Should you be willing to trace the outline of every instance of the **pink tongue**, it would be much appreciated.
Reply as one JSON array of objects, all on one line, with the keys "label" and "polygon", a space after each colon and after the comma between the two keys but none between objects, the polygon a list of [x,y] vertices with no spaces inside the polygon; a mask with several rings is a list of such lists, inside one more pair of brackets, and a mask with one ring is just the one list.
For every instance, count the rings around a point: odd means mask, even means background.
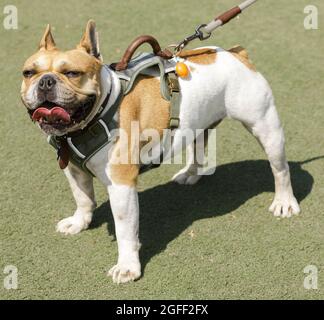
[{"label": "pink tongue", "polygon": [[55,107],[50,110],[44,107],[39,107],[33,114],[32,119],[36,121],[38,121],[42,119],[43,118],[50,122],[54,122],[60,120],[61,120],[66,123],[70,123],[71,121],[70,115],[69,115],[67,111],[60,107]]}]

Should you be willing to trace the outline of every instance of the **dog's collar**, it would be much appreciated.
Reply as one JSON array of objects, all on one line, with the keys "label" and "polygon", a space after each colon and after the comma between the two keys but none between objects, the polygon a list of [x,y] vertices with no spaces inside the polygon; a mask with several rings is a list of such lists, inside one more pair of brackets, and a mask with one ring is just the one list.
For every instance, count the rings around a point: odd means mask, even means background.
[{"label": "dog's collar", "polygon": [[[113,89],[112,77],[111,72],[107,67],[106,65],[103,65],[102,70],[101,80],[102,90],[102,97],[98,104],[99,106],[94,117],[95,118],[100,115],[100,114],[104,109],[109,107],[109,100],[110,100]],[[105,87],[108,82],[110,84],[109,88]]]},{"label": "dog's collar", "polygon": [[[81,134],[90,127],[97,121],[104,117],[108,112],[113,118],[118,108],[119,104],[115,104],[122,93],[122,87],[118,78],[116,76],[114,80],[114,76],[113,73],[107,65],[103,65],[101,75],[102,93],[101,98],[98,103],[98,106],[94,109],[92,119],[83,125],[81,125],[81,129],[76,131],[70,132],[62,136],[62,138],[71,137],[75,137]],[[106,85],[109,84],[109,87]]]},{"label": "dog's collar", "polygon": [[[113,77],[112,74],[111,70],[105,65],[103,65],[102,68],[100,75],[101,81],[101,97],[98,102],[96,107],[94,107],[92,111],[86,120],[83,120],[80,125],[80,129],[79,130],[74,132],[75,133],[85,129],[91,123],[107,108],[108,108],[113,104],[116,99],[116,95],[114,95]],[[66,134],[70,136],[70,133]]]}]

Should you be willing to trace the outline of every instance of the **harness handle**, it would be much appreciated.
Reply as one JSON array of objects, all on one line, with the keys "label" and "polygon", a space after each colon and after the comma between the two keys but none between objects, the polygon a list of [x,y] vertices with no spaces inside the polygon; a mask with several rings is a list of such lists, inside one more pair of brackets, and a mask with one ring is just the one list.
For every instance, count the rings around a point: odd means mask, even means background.
[{"label": "harness handle", "polygon": [[126,50],[120,62],[117,63],[112,66],[116,71],[121,71],[127,69],[128,64],[135,52],[142,44],[147,43],[151,45],[154,54],[161,57],[162,58],[166,59],[170,59],[173,57],[172,53],[168,50],[166,49],[162,51],[162,50],[157,40],[153,37],[149,35],[142,35],[135,39],[129,46]]}]

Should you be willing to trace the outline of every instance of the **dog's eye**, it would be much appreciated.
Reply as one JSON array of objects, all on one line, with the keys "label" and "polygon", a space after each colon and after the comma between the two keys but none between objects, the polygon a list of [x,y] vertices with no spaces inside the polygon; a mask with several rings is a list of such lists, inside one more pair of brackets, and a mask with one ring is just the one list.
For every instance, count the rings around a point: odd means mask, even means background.
[{"label": "dog's eye", "polygon": [[36,72],[35,70],[24,70],[23,72],[23,76],[26,78],[30,78],[37,73]]},{"label": "dog's eye", "polygon": [[78,71],[67,71],[63,73],[66,77],[71,78],[75,78],[81,76],[82,73]]}]

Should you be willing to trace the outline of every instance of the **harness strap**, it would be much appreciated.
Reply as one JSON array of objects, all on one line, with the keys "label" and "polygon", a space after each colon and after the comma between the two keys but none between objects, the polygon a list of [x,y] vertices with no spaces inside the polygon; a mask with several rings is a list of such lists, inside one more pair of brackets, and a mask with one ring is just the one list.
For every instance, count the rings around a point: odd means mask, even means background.
[{"label": "harness strap", "polygon": [[[106,110],[105,109],[110,95],[108,94],[103,103],[101,108],[102,110],[99,116],[89,123],[86,128],[63,136],[49,136],[48,141],[58,152],[58,157],[61,169],[64,169],[70,161],[77,166],[90,175],[95,176],[87,167],[88,161],[98,152],[113,141],[116,136],[113,132],[119,128],[118,124],[116,114],[119,107],[126,92],[129,87],[128,81],[119,77],[121,88],[118,96],[114,103]],[[161,88],[165,93],[164,98],[170,101],[170,117],[169,128],[173,130],[178,128],[180,123],[180,88],[178,78],[174,70],[165,74],[165,77],[161,77]],[[160,165],[153,164],[141,165],[140,171],[143,172]],[[161,154],[162,161],[163,155]]]},{"label": "harness strap", "polygon": [[170,117],[169,128],[173,130],[178,128],[180,124],[180,90],[179,81],[177,76],[175,72],[170,72],[168,75],[168,84],[170,92],[171,99],[170,100]]},{"label": "harness strap", "polygon": [[[170,112],[169,129],[173,130],[178,128],[180,124],[180,99],[181,99],[179,82],[178,77],[175,72],[169,72],[167,75],[167,81],[166,85],[168,89],[169,93],[170,105]],[[140,166],[140,174],[141,174],[154,168],[158,168],[162,163],[164,159],[163,150],[160,156],[160,160],[158,164],[152,163]]]},{"label": "harness strap", "polygon": [[72,133],[62,137],[54,136],[49,136],[48,141],[54,148],[58,150],[58,155],[61,160],[62,156],[62,149],[66,150],[66,145],[70,150],[69,155],[69,159],[72,163],[81,168],[90,175],[95,176],[86,166],[87,162],[99,151],[112,141],[114,137],[113,130],[118,129],[118,124],[114,117],[124,95],[123,90],[123,85],[122,88],[117,99],[105,114],[88,126],[87,126],[85,130],[81,130],[76,133]]}]

